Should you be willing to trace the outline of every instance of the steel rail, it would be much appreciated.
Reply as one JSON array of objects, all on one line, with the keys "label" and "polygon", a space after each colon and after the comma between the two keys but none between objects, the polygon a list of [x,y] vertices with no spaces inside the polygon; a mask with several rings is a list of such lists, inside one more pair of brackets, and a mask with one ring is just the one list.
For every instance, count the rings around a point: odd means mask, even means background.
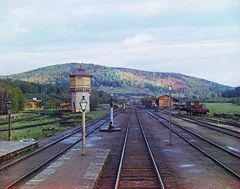
[{"label": "steel rail", "polygon": [[[82,128],[80,127],[78,128],[77,128],[72,132],[69,134],[65,135],[65,136],[50,143],[41,147],[34,151],[26,155],[25,155],[10,163],[0,167],[0,171],[1,171],[9,167],[14,165],[19,162],[24,160],[31,156],[36,154],[44,150],[61,141],[79,132],[80,131],[82,131]],[[100,118],[93,121],[92,123],[88,124],[86,128],[93,125],[94,124],[102,119],[106,118],[107,116],[102,117],[104,118]]]},{"label": "steel rail", "polygon": [[[39,117],[45,117],[43,116],[36,115],[36,116],[24,118],[20,118],[14,119],[10,122],[14,123],[22,121],[28,121],[33,120],[38,118],[39,120]],[[7,125],[8,123],[8,121],[0,121],[0,127],[2,127],[2,125]]]},{"label": "steel rail", "polygon": [[[189,120],[189,118],[179,117],[175,117],[191,123],[204,127],[208,128],[212,130],[217,131],[224,134],[240,139],[240,132],[226,128],[216,126],[216,125],[209,123],[205,123],[201,121],[197,120]],[[228,133],[231,132],[233,133]],[[234,135],[237,134],[239,135]]]},{"label": "steel rail", "polygon": [[[195,118],[191,119],[187,117],[181,116],[183,117],[179,116],[175,116],[178,118],[188,121],[188,120],[193,122],[200,123],[204,125],[208,125],[212,126],[216,128],[220,128],[224,130],[230,131],[235,133],[240,134],[240,132],[227,128],[217,126],[216,124],[212,123],[202,120],[197,119]],[[235,126],[231,126],[229,127],[233,127]]]},{"label": "steel rail", "polygon": [[[225,151],[230,154],[236,157],[240,158],[240,155],[236,154],[233,152],[217,144],[216,143],[209,140],[205,138],[200,135],[193,132],[188,129],[187,129],[176,123],[172,122],[172,124],[186,131],[199,138],[200,138],[205,141],[213,145],[218,148],[223,149],[221,150]],[[160,115],[153,113],[155,115],[163,119],[167,120],[167,119]]]},{"label": "steel rail", "polygon": [[[221,133],[223,133],[230,136],[235,137],[240,139],[240,133],[240,132],[233,130],[228,128],[220,127],[212,123],[207,122],[193,118],[192,120],[191,118],[177,115],[172,115],[175,117],[179,119],[181,119],[188,122],[204,127],[217,131]],[[165,114],[165,113],[163,110],[162,112]],[[238,136],[234,134],[238,134],[239,136]],[[231,132],[233,133],[228,133]]]},{"label": "steel rail", "polygon": [[[18,130],[26,129],[29,128],[33,128],[41,126],[48,126],[52,124],[58,123],[61,121],[59,120],[55,121],[53,121],[44,123],[29,125],[27,125],[19,127],[11,128],[11,131]],[[6,128],[7,129],[4,128],[5,129],[0,129],[0,132],[10,131]]]},{"label": "steel rail", "polygon": [[[152,152],[147,139],[143,129],[140,123],[136,110],[134,109],[135,114],[137,119],[138,125],[141,131],[142,135],[144,139],[144,141],[147,147],[149,155],[150,155],[151,160],[153,164],[154,169],[157,174],[158,180],[160,184],[162,189],[165,189],[165,186],[161,177]],[[128,118],[127,125],[127,129],[125,135],[124,142],[121,154],[121,156],[119,164],[117,176],[115,184],[114,189],[118,189],[118,188],[120,177],[123,161],[125,153],[127,141],[129,132],[130,124],[130,113]]]},{"label": "steel rail", "polygon": [[144,129],[143,129],[141,124],[136,110],[135,109],[135,114],[140,128],[143,136],[144,138],[145,143],[147,146],[148,151],[150,155],[152,161],[156,172],[158,177],[158,179],[160,183],[162,189],[165,189],[165,186],[160,174],[158,168],[154,157],[148,141],[144,131]]},{"label": "steel rail", "polygon": [[[24,125],[20,127],[13,127],[11,128],[12,132],[14,130],[19,130],[29,128],[33,128],[41,126],[48,126],[48,125],[61,122],[63,120],[55,120],[53,121],[46,122],[44,123],[32,124],[28,125]],[[0,132],[8,131],[8,128],[0,128]],[[65,118],[65,121],[72,119],[74,117],[67,117],[69,118]]]},{"label": "steel rail", "polygon": [[116,180],[115,184],[114,189],[118,189],[119,182],[120,178],[121,171],[123,162],[123,160],[125,153],[126,146],[128,134],[130,125],[129,123],[130,121],[130,113],[128,119],[127,124],[127,128],[125,134],[124,141],[122,149],[121,156],[118,169]]},{"label": "steel rail", "polygon": [[[191,119],[187,117],[183,117],[175,115],[172,115],[176,118],[192,123],[197,125],[203,127],[219,132],[236,138],[240,139],[240,133],[240,132],[230,129],[222,127],[220,127],[211,123],[207,123],[199,120],[193,119],[192,121]],[[163,110],[162,113],[166,114],[167,115]],[[228,133],[231,132],[233,133]],[[237,136],[238,134],[239,136]]]},{"label": "steel rail", "polygon": [[[212,160],[221,166],[225,169],[230,173],[232,174],[239,179],[240,179],[240,175],[231,169],[215,158],[211,155],[207,153],[207,152],[193,144],[192,142],[185,138],[181,135],[172,129],[171,131],[181,138],[196,149]],[[166,124],[162,122],[157,118],[155,116],[161,117],[160,116],[151,112],[147,111],[146,112],[157,121],[169,129],[169,128]],[[220,149],[224,149],[225,150],[224,148],[220,148]],[[217,147],[216,145],[215,147]]]},{"label": "steel rail", "polygon": [[[38,166],[22,176],[11,183],[7,186],[6,185],[5,189],[11,188],[18,184],[22,181],[24,180],[31,175],[35,173],[44,167],[53,160],[55,159],[71,148],[82,140],[82,138],[65,148],[55,155],[49,159],[45,161]],[[32,153],[25,156],[19,160],[18,160],[12,164],[5,166],[2,169],[1,167],[1,171],[27,158],[38,153],[47,148],[48,148],[53,145],[79,132],[82,129],[77,129],[79,130],[75,131],[72,133],[48,145],[42,149],[37,150]],[[108,122],[110,120],[107,120],[102,123],[98,126],[92,130],[91,129],[90,127],[102,119],[98,120],[95,121],[87,126],[88,130],[88,133],[85,135],[88,136]],[[103,119],[109,116],[105,116]],[[119,113],[118,111],[115,115]]]},{"label": "steel rail", "polygon": [[[219,119],[219,123],[222,124],[223,124],[234,127],[240,127],[240,124],[238,123],[231,122],[220,120]],[[215,120],[214,118],[206,117],[205,118],[201,120],[206,121],[213,123],[218,123],[218,121],[215,117]],[[194,116],[195,118],[199,118],[200,117]]]}]

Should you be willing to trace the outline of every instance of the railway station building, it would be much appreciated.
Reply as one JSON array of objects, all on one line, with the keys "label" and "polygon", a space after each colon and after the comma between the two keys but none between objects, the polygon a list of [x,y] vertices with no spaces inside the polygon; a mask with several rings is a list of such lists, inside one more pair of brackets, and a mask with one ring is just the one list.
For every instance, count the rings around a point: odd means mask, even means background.
[{"label": "railway station building", "polygon": [[160,108],[168,108],[170,104],[172,106],[173,106],[177,104],[178,102],[179,104],[179,100],[173,97],[171,97],[171,100],[169,96],[170,95],[164,95],[160,96],[156,98],[156,102]]}]

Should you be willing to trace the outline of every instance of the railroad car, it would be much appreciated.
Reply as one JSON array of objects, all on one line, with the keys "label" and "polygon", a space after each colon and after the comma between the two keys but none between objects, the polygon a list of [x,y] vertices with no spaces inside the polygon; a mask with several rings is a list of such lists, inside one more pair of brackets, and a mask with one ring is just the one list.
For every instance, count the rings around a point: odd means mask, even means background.
[{"label": "railroad car", "polygon": [[185,111],[188,113],[186,114],[197,115],[206,115],[209,111],[208,109],[203,107],[203,104],[200,103],[200,101],[187,101],[185,106],[183,106],[181,110]]},{"label": "railroad car", "polygon": [[153,97],[144,97],[146,98],[142,98],[141,101],[142,105],[146,107],[147,108],[152,108],[153,102]]}]

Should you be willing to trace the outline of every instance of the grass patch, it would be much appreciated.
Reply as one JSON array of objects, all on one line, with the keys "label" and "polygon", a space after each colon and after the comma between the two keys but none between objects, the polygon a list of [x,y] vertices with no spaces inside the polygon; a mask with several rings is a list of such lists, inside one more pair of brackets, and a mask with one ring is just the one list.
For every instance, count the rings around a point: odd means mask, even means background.
[{"label": "grass patch", "polygon": [[[15,119],[12,118],[13,121],[19,121],[23,119],[29,119],[39,117],[39,116],[36,112],[28,113],[23,112],[19,113],[20,115],[20,117]],[[0,120],[0,123],[4,123],[8,122],[8,119],[4,119],[6,120]]]},{"label": "grass patch", "polygon": [[237,113],[235,114],[240,114],[240,106],[235,104],[229,103],[206,103],[206,106],[209,110],[209,112],[210,114],[217,113],[232,114]]},{"label": "grass patch", "polygon": [[[54,121],[58,121],[59,119],[56,117],[42,116],[38,116],[40,117],[37,117],[31,120],[23,120],[16,122],[11,123],[11,127],[13,128],[17,128],[19,127],[31,125],[42,124]],[[1,129],[8,128],[8,124],[4,124],[0,126]]]},{"label": "grass patch", "polygon": [[[35,120],[27,121],[20,121],[12,124],[12,128],[21,127],[27,125],[46,123],[44,126],[40,126],[18,130],[16,130],[12,131],[12,139],[13,141],[26,140],[35,139],[33,140],[38,140],[43,138],[52,136],[58,133],[66,130],[70,128],[72,128],[72,125],[71,127],[67,125],[65,126],[60,126],[59,123],[49,124],[48,125],[47,122],[56,121],[62,120],[57,117],[42,116],[41,118]],[[91,111],[93,112],[86,113],[86,122],[99,118],[103,116],[108,112],[106,111]],[[66,121],[76,123],[81,123],[81,113],[76,114],[70,113],[63,115],[64,118],[70,118],[70,119]],[[0,138],[7,140],[8,136],[8,131],[3,131],[5,132],[0,132]],[[52,131],[42,131],[42,129],[49,129],[47,128],[51,129],[54,128],[54,130]],[[0,128],[3,128],[2,125]],[[7,125],[5,126],[3,127],[7,127]]]},{"label": "grass patch", "polygon": [[[15,141],[18,141],[24,139],[30,139],[39,140],[39,139],[47,137],[52,136],[61,131],[63,131],[68,129],[71,127],[59,127],[59,125],[57,124],[53,124],[55,125],[43,126],[37,127],[33,129],[32,128],[24,129],[15,131],[14,130],[12,134],[13,138],[11,138]],[[54,130],[52,131],[44,132],[42,131],[43,127],[44,129],[48,128],[50,129],[54,128]]]}]

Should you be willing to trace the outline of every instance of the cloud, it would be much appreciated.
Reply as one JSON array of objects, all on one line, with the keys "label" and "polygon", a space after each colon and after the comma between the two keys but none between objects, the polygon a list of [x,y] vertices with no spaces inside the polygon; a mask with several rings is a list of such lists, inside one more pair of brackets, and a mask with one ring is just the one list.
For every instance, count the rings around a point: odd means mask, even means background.
[{"label": "cloud", "polygon": [[[239,31],[240,19],[240,0],[203,0],[199,1],[185,0],[180,1],[174,0],[124,0],[120,1],[106,0],[93,0],[89,1],[81,0],[63,0],[55,1],[43,0],[39,1],[35,0],[2,0],[0,8],[0,74],[9,74],[29,70],[43,66],[67,62],[90,62],[110,66],[116,66],[159,71],[180,72],[205,78],[227,84],[235,84],[240,82],[238,77],[229,77],[236,74],[239,68],[240,50],[240,35]],[[224,74],[229,76],[225,78]]]},{"label": "cloud", "polygon": [[124,2],[118,4],[118,6],[116,6],[115,2],[113,5],[113,3],[105,7],[103,5],[103,8],[108,8],[108,10],[112,10],[111,15],[113,11],[116,14],[120,13],[121,14],[126,14],[134,17],[135,16],[145,17],[143,16],[151,17],[159,16],[174,15],[181,15],[186,14],[188,13],[193,14],[211,13],[233,8],[234,7],[238,7],[239,9],[240,3],[238,0],[210,0],[212,1],[206,0],[197,1],[187,0],[182,1],[172,0],[155,0],[141,1],[137,0],[139,1],[122,1]]},{"label": "cloud", "polygon": [[32,52],[8,53],[0,56],[0,62],[4,62],[1,72],[9,74],[28,70],[49,65],[70,62],[85,62],[117,67],[125,67],[152,71],[167,72],[178,72],[207,79],[225,84],[237,86],[240,82],[240,77],[230,77],[238,74],[239,63],[235,60],[240,60],[240,42],[220,42],[216,43],[208,42],[195,43],[163,44],[159,42],[145,43],[145,45],[140,45],[128,46],[128,48],[122,48],[122,41],[118,42],[109,43],[101,44],[103,43],[85,45],[77,44],[75,46],[69,45],[58,47],[52,47],[50,46],[41,52],[40,51]]},{"label": "cloud", "polygon": [[152,41],[154,38],[153,36],[145,34],[136,34],[136,35],[132,37],[128,37],[122,40],[122,44],[126,46],[134,46],[143,45]]}]

